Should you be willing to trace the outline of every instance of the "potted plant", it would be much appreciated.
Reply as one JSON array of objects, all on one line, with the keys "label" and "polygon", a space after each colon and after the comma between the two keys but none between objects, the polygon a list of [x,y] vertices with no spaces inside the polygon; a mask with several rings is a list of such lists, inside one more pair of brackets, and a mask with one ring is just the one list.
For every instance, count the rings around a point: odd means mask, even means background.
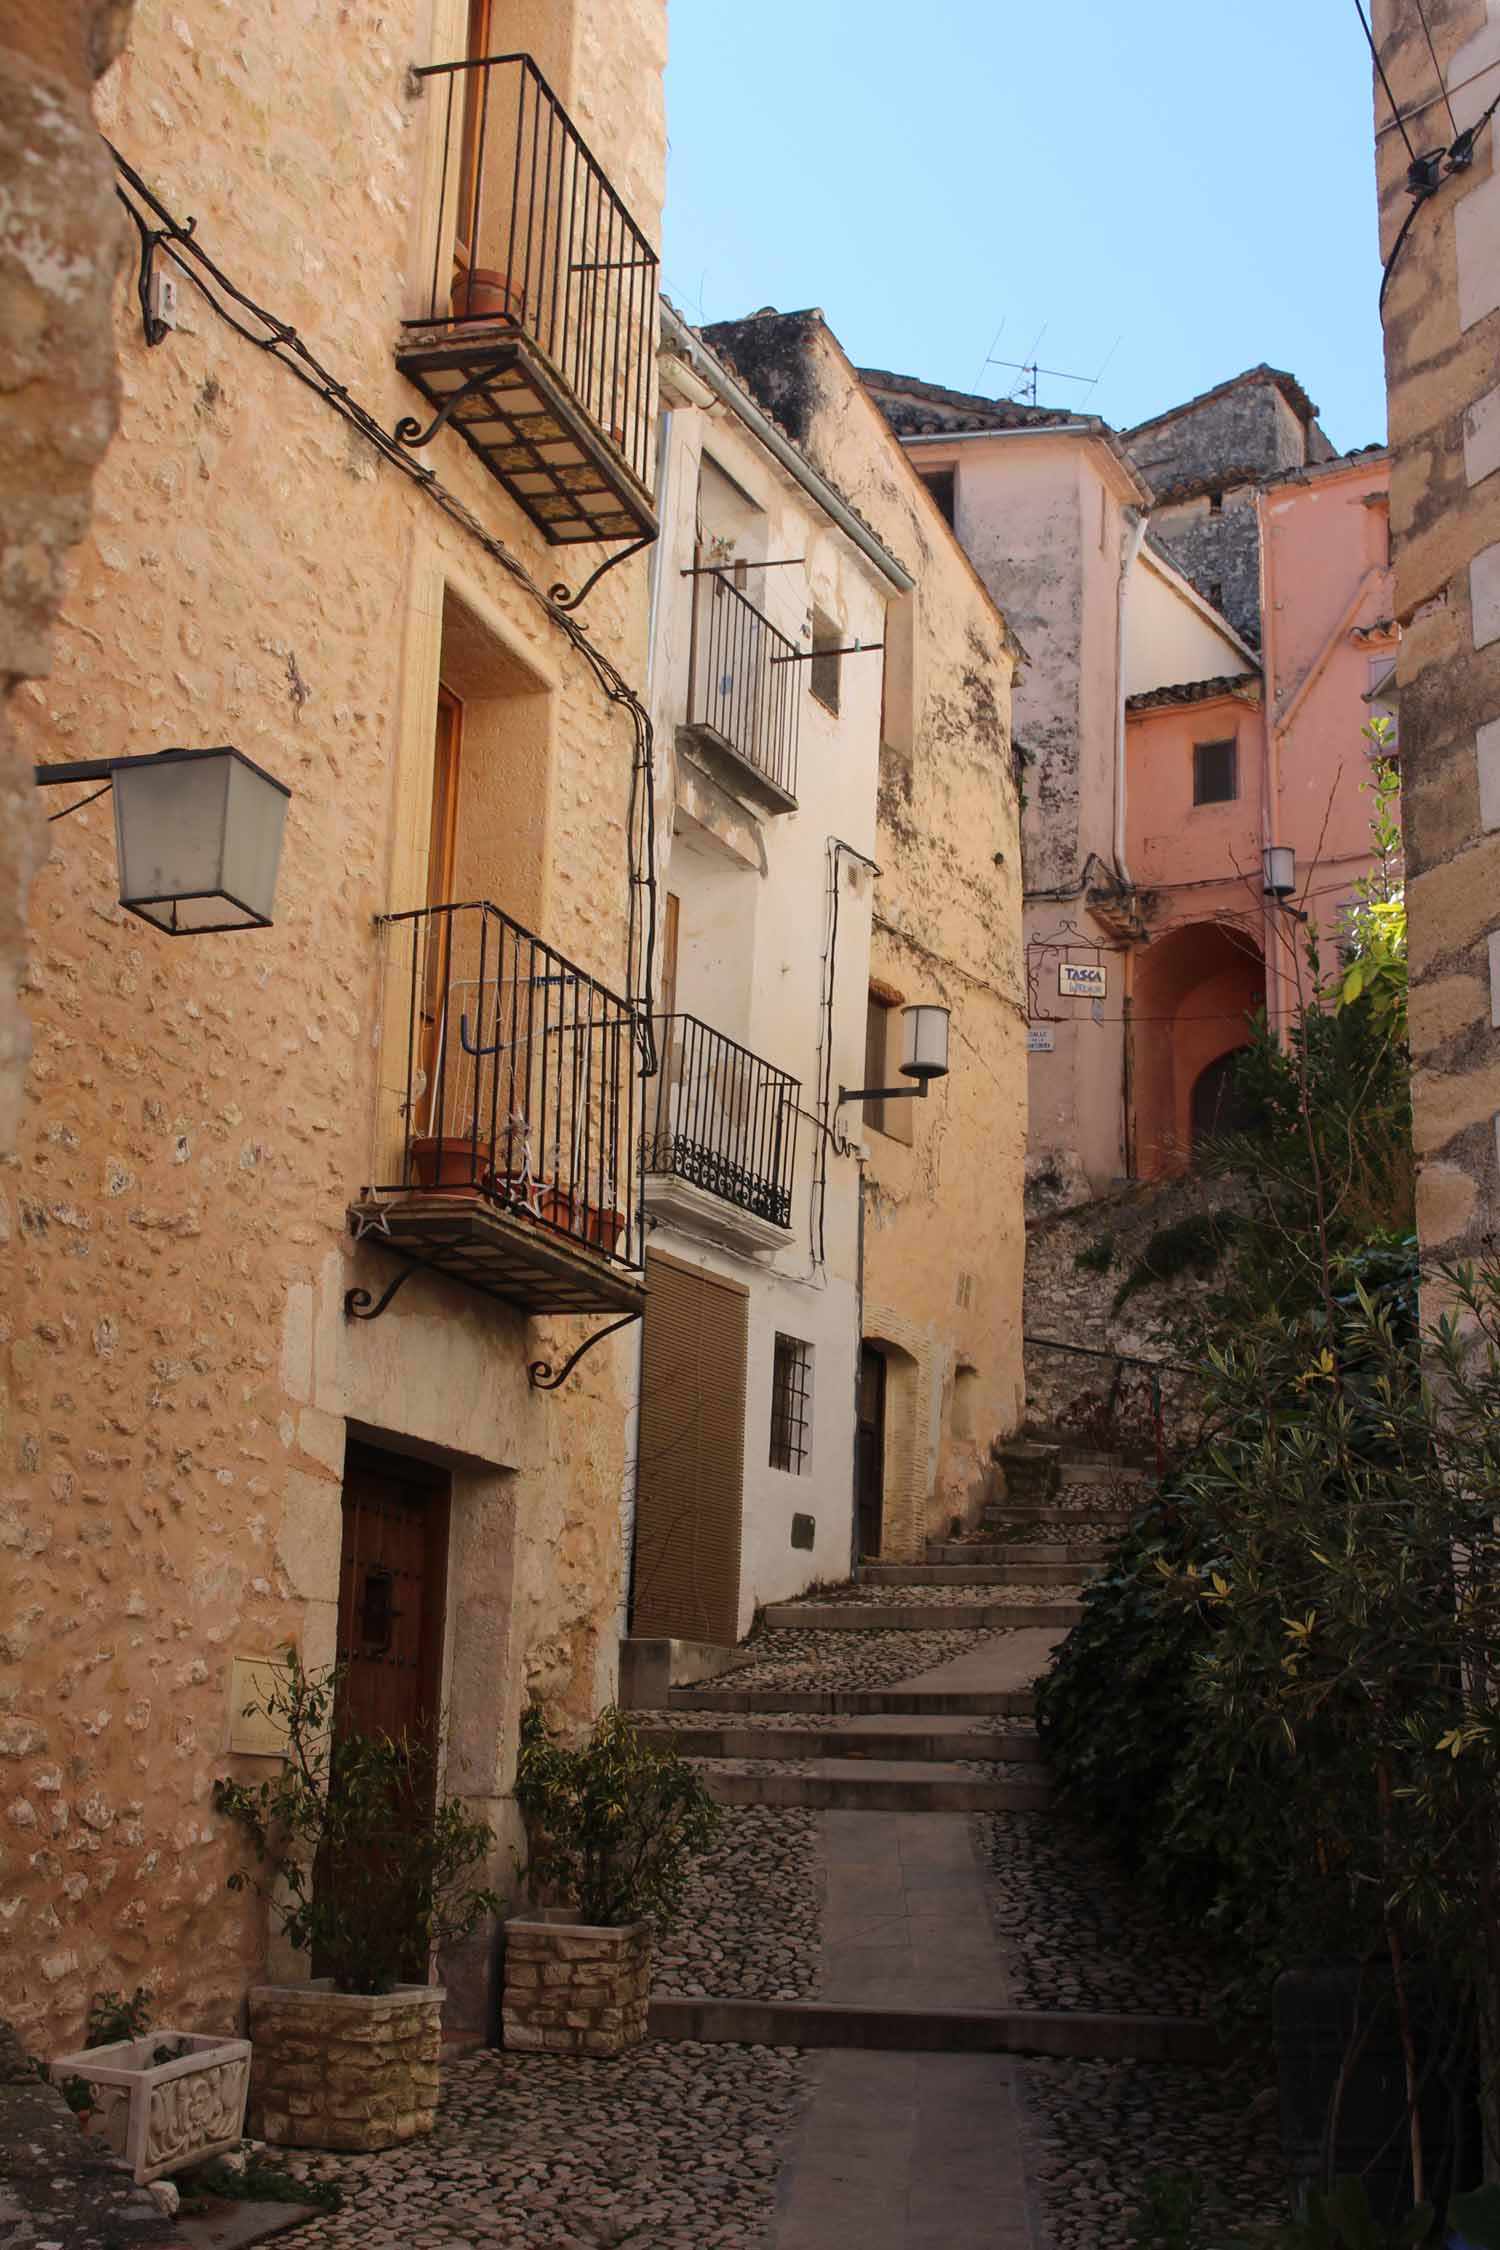
[{"label": "potted plant", "polygon": [[502,1902],[475,1877],[493,1846],[493,1832],[454,1799],[438,1799],[435,1749],[428,1743],[334,1726],[339,1672],[307,1673],[290,1647],[262,1703],[249,1707],[271,1719],[285,1739],[277,1776],[253,1788],[224,1777],[214,1783],[214,1806],[244,1828],[262,1873],[230,1875],[230,1889],[250,1887],[266,1900],[294,1949],[310,1954],[318,1974],[304,1984],[253,1988],[248,2000],[255,2061],[250,2092],[250,2131],[275,2145],[367,2151],[391,2146],[430,2130],[435,2118],[444,1988],[426,1981],[434,1952],[466,1936]]},{"label": "potted plant", "polygon": [[523,1717],[515,1796],[526,1823],[530,1856],[523,1871],[533,1911],[507,1920],[502,2033],[506,2047],[615,2056],[646,2035],[653,1927],[665,1927],[675,1912],[694,1857],[717,1836],[722,1817],[699,1775],[678,1752],[647,1747],[631,1717],[612,1707],[601,1713],[587,1742],[573,1750],[557,1742],[534,1704]]},{"label": "potted plant", "polygon": [[251,2049],[248,2040],[167,2029],[149,2034],[149,1998],[141,1987],[128,1999],[116,1992],[97,1992],[91,1997],[84,2048],[53,2059],[47,2072],[77,2114],[84,2129],[103,2139],[128,2165],[140,2186],[235,2147],[243,2133]]}]

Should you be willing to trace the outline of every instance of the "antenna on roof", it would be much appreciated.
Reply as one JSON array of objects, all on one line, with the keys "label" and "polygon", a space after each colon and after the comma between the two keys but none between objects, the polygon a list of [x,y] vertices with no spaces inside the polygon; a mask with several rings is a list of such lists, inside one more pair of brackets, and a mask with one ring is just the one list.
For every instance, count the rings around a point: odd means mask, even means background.
[{"label": "antenna on roof", "polygon": [[1044,328],[1033,347],[1032,355],[1024,363],[992,358],[986,363],[1015,369],[1020,379],[1013,385],[1009,396],[1033,406],[1038,405],[1038,377],[1042,375],[1083,385],[1085,398],[1096,388],[1123,338],[1118,336],[1096,374],[1091,377],[1038,365],[1036,354]]}]

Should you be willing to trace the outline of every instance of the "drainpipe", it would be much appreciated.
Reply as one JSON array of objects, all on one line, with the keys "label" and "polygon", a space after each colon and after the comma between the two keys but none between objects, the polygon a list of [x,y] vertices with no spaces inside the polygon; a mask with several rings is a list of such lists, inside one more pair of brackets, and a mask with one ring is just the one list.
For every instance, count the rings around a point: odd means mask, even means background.
[{"label": "drainpipe", "polygon": [[[1128,507],[1124,511],[1125,527],[1121,542],[1121,559],[1117,596],[1115,792],[1112,855],[1117,876],[1126,889],[1133,887],[1126,857],[1127,798],[1126,731],[1127,608],[1129,583],[1146,529],[1145,512]],[[1121,1090],[1121,1158],[1127,1179],[1134,1174],[1131,1047],[1133,1038],[1133,953],[1127,949],[1122,956]]]},{"label": "drainpipe", "polygon": [[647,703],[651,709],[653,688],[657,667],[657,630],[663,572],[662,552],[669,543],[671,490],[673,462],[673,412],[664,408],[659,415],[658,455],[659,475],[657,507],[662,533],[652,544],[649,557],[648,584]]},{"label": "drainpipe", "polygon": [[[1263,848],[1279,841],[1280,772],[1276,696],[1275,606],[1273,597],[1270,528],[1265,494],[1257,490],[1254,501],[1257,533],[1257,589],[1261,634],[1263,756],[1262,760],[1261,829]],[[1282,935],[1275,901],[1268,898],[1263,903],[1262,951],[1266,974],[1266,1006],[1271,1029],[1279,1041],[1285,1016],[1278,944]]]}]

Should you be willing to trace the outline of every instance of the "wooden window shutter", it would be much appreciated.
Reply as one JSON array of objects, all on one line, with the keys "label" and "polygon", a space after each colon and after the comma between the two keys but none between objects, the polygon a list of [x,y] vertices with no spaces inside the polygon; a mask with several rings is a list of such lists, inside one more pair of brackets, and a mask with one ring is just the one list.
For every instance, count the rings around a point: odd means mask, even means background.
[{"label": "wooden window shutter", "polygon": [[647,1257],[647,1303],[643,1332],[632,1633],[640,1637],[678,1637],[732,1645],[738,1636],[746,1393],[747,1293],[741,1286],[658,1254]]}]

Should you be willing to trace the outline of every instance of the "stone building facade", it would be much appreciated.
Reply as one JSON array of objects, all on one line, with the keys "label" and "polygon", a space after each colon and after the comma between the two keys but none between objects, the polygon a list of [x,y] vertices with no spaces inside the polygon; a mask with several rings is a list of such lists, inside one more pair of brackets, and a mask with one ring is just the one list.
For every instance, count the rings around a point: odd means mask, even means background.
[{"label": "stone building facade", "polygon": [[[1492,0],[1431,0],[1424,13],[1412,0],[1376,0],[1372,29],[1401,123],[1375,83],[1375,134],[1381,249],[1388,268],[1383,303],[1391,452],[1391,508],[1396,614],[1402,630],[1398,668],[1409,927],[1410,1011],[1418,1231],[1428,1257],[1478,1255],[1492,1236],[1500,1206],[1500,387],[1500,170],[1494,117],[1463,147],[1500,92],[1500,7]],[[1431,194],[1409,194],[1403,129],[1419,153],[1459,149],[1458,165],[1444,158]]]},{"label": "stone building facade", "polygon": [[93,472],[115,426],[116,392],[111,289],[125,241],[125,221],[113,200],[109,161],[95,131],[90,105],[91,89],[123,44],[133,0],[14,0],[0,29],[0,185],[7,215],[0,225],[0,299],[8,308],[0,348],[0,443],[7,466],[5,519],[0,528],[0,1157],[12,1149],[31,1032],[19,1000],[27,887],[43,850],[43,828],[23,749],[13,737],[7,707],[14,685],[47,672],[65,557],[86,525]]},{"label": "stone building facade", "polygon": [[978,1511],[987,1447],[1021,1420],[1025,1009],[1021,928],[1020,800],[1011,727],[1011,694],[1021,650],[1008,621],[889,425],[875,384],[852,366],[818,312],[721,323],[706,333],[809,459],[834,482],[915,584],[889,603],[886,614],[865,1083],[896,1083],[901,1005],[932,1000],[951,1009],[950,1073],[922,1099],[894,1102],[863,1116],[864,1244],[858,1447],[863,1552],[917,1558],[929,1534]]},{"label": "stone building facade", "polygon": [[1335,451],[1318,422],[1316,408],[1294,376],[1261,364],[1122,434],[1123,442],[1152,489],[1152,534],[1188,578],[1246,639],[1257,645],[1260,638],[1259,544],[1255,506],[1255,488],[1261,480],[1331,458]]},{"label": "stone building facade", "polygon": [[[24,685],[12,704],[22,757],[42,764],[230,742],[292,790],[273,927],[170,939],[117,905],[108,801],[69,814],[31,891],[26,1004],[35,1030],[14,1166],[4,1174],[6,1344],[0,1983],[30,2045],[74,2041],[92,1988],[150,1986],[158,2014],[197,2030],[228,2024],[269,1961],[261,1910],[224,1888],[242,1853],[210,1805],[216,1773],[256,1778],[273,1746],[241,1714],[289,1641],[312,1667],[347,1657],[355,1717],[443,1731],[446,1785],[496,1824],[495,1880],[509,1884],[515,1730],[529,1689],[580,1722],[613,1691],[632,1342],[614,1337],[551,1392],[527,1377],[642,1301],[632,1142],[640,1095],[628,1005],[643,989],[651,922],[642,825],[647,562],[628,559],[569,613],[551,599],[651,520],[656,238],[662,188],[662,0],[496,7],[483,54],[527,49],[565,112],[554,116],[519,65],[490,105],[500,133],[549,116],[557,148],[586,143],[625,216],[592,267],[634,275],[633,342],[612,379],[543,322],[555,292],[503,245],[511,163],[473,175],[466,69],[471,31],[466,0],[411,0],[355,33],[337,14],[275,0],[240,39],[208,0],[144,0],[96,103],[147,228],[197,222],[174,263],[175,323],[148,345],[133,287],[116,295],[122,427],[96,486],[95,524],[69,569],[49,678]],[[450,2033],[481,2037],[492,2023],[490,1931],[447,1970]],[[496,416],[531,414],[543,385],[542,471],[490,441]],[[488,416],[433,429],[457,359]],[[590,508],[607,544],[554,545]],[[626,1105],[606,1148],[600,1087]]]}]

